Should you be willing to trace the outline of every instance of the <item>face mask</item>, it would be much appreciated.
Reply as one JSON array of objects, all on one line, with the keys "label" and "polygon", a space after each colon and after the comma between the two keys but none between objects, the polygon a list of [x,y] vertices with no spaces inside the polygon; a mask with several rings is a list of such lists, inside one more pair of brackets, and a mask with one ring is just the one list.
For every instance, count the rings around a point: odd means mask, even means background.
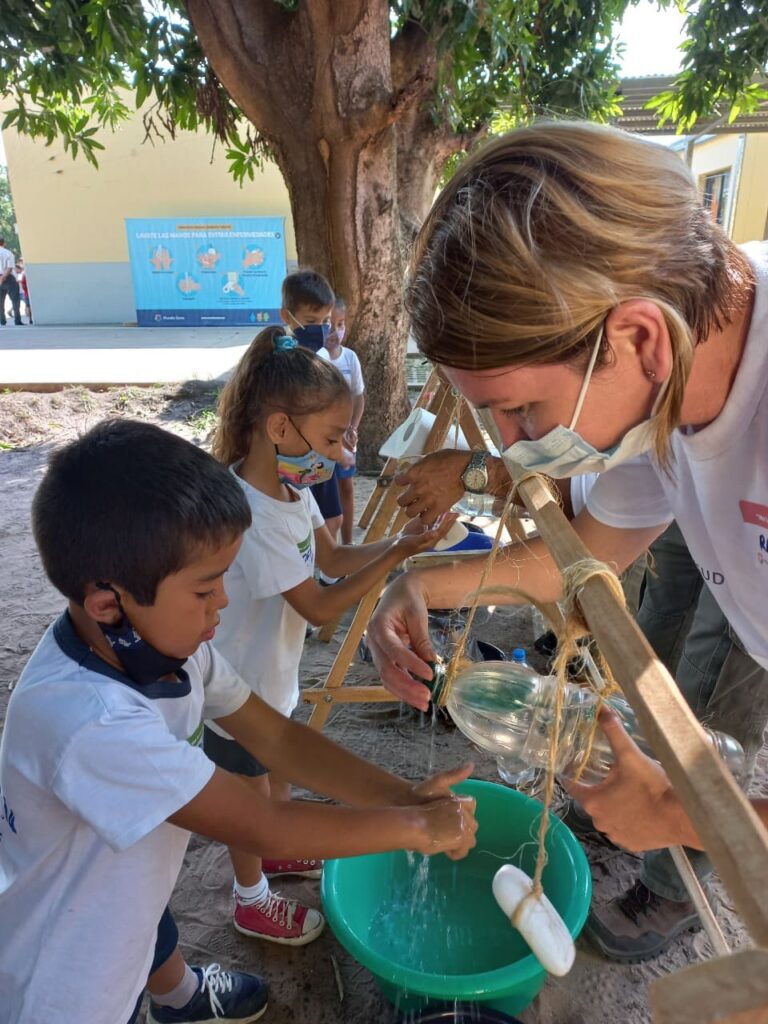
[{"label": "face mask", "polygon": [[276,446],[277,469],[278,475],[281,481],[294,487],[300,489],[324,482],[330,479],[333,475],[336,465],[335,461],[328,458],[315,451],[297,427],[292,423],[300,437],[308,444],[309,450],[306,454],[299,456],[289,456],[280,453]]},{"label": "face mask", "polygon": [[345,336],[345,326],[340,326],[336,328],[335,334],[338,340],[338,344],[341,345]]},{"label": "face mask", "polygon": [[109,589],[114,593],[122,616],[120,622],[115,625],[99,623],[100,628],[121,664],[127,676],[140,686],[148,685],[156,682],[166,675],[179,674],[187,658],[182,659],[165,655],[140,637],[123,609],[117,592],[109,585],[102,585],[102,589]]},{"label": "face mask", "polygon": [[574,429],[581,411],[603,336],[601,330],[590,359],[569,429],[559,425],[536,441],[517,441],[502,452],[502,459],[513,477],[521,476],[521,471],[542,473],[555,479],[605,471],[644,453],[654,447],[654,419],[668,382],[663,383],[652,409],[650,418],[629,430],[616,445],[605,451],[599,451],[581,437]]},{"label": "face mask", "polygon": [[326,323],[321,324],[301,325],[292,314],[289,314],[294,321],[295,325],[292,329],[292,333],[300,345],[316,353],[323,347],[330,331],[330,325]]}]

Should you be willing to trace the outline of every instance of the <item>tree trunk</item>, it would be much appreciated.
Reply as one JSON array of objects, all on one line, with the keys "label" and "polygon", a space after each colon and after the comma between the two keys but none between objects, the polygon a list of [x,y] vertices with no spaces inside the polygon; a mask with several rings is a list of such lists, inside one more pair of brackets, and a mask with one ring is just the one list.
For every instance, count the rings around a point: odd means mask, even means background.
[{"label": "tree trunk", "polygon": [[[188,0],[189,13],[206,57],[227,91],[270,145],[289,190],[300,265],[322,272],[347,302],[351,328],[349,340],[360,356],[367,387],[367,413],[362,422],[358,462],[362,469],[379,468],[378,448],[407,412],[405,374],[406,327],[401,297],[407,256],[401,234],[403,212],[410,237],[429,207],[443,160],[440,135],[418,106],[434,82],[435,62],[424,33],[410,25],[391,43],[388,1],[381,0],[305,0],[291,13],[272,0]],[[405,211],[400,211],[400,192],[406,197]]]}]

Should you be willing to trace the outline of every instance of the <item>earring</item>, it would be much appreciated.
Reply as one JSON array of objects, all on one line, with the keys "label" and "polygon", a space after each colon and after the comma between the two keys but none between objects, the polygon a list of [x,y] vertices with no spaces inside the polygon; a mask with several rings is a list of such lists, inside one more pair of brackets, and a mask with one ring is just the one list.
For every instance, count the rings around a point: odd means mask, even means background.
[{"label": "earring", "polygon": [[646,372],[646,376],[650,379],[654,379],[656,378],[656,374],[653,370],[648,370],[644,372]]}]

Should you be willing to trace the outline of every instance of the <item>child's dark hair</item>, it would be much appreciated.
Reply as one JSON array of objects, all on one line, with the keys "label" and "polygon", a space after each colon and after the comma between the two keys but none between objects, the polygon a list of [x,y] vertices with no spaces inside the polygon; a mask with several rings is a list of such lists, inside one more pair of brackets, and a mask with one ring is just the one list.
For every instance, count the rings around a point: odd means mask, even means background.
[{"label": "child's dark hair", "polygon": [[301,270],[286,276],[282,284],[282,306],[292,312],[301,306],[307,307],[313,311],[334,305],[335,298],[333,290],[325,277],[311,270]]},{"label": "child's dark hair", "polygon": [[219,421],[212,448],[215,457],[227,465],[245,457],[249,450],[253,431],[273,412],[283,412],[292,416],[301,416],[324,411],[351,393],[342,374],[330,363],[301,346],[282,349],[276,348],[275,340],[285,336],[284,328],[270,327],[260,332],[252,342],[219,397],[218,408]]},{"label": "child's dark hair", "polygon": [[160,581],[186,567],[199,551],[229,545],[250,526],[251,517],[248,503],[236,479],[212,457],[189,442],[154,425],[128,420],[107,420],[54,454],[32,503],[33,532],[48,579],[66,597],[82,605],[87,584],[103,581],[125,588],[140,605],[153,605]]}]

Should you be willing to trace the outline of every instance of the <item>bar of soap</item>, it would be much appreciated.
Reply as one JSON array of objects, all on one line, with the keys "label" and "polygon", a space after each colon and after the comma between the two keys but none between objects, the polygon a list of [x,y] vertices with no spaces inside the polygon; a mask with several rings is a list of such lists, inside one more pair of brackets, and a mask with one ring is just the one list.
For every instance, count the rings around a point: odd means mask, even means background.
[{"label": "bar of soap", "polygon": [[492,888],[494,896],[501,909],[519,931],[543,967],[554,976],[564,976],[572,968],[575,958],[575,946],[572,938],[560,915],[545,895],[530,897],[533,887],[533,880],[519,868],[509,864],[501,867],[494,877]]},{"label": "bar of soap", "polygon": [[451,526],[444,537],[435,544],[434,550],[441,551],[454,546],[465,540],[469,532],[466,526],[459,521],[455,521]]}]

